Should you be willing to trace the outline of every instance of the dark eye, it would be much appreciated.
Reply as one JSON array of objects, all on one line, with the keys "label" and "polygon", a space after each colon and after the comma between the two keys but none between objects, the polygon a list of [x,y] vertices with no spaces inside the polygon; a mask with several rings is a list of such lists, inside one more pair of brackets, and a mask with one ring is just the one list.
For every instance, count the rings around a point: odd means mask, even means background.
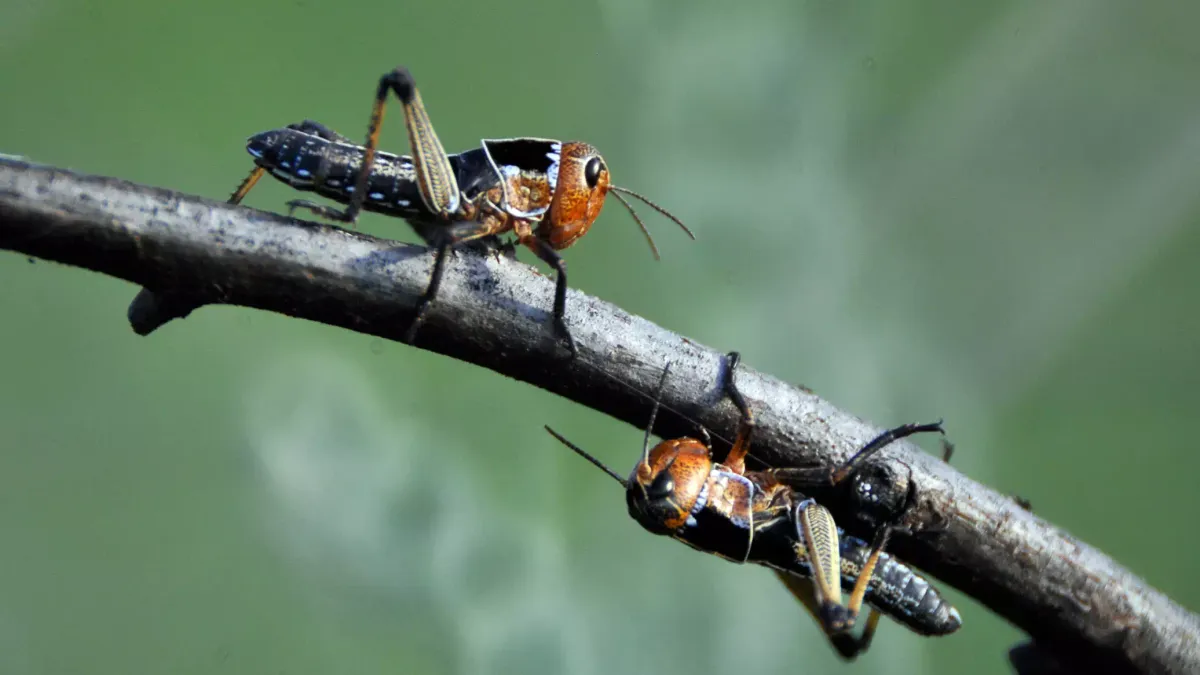
[{"label": "dark eye", "polygon": [[589,188],[595,188],[598,182],[600,174],[605,168],[602,160],[598,157],[592,157],[585,166],[585,180]]},{"label": "dark eye", "polygon": [[662,499],[670,496],[674,489],[674,482],[669,472],[664,470],[657,475],[647,489],[647,496],[651,499]]}]

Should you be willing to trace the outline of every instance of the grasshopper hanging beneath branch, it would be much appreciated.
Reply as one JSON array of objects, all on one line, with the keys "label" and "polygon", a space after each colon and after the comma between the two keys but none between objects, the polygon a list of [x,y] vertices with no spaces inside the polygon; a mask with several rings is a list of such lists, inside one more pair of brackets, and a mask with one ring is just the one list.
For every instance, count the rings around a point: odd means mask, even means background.
[{"label": "grasshopper hanging beneath branch", "polygon": [[[721,388],[742,414],[737,434],[727,458],[721,463],[714,462],[706,431],[704,440],[687,437],[664,440],[650,448],[650,438],[669,368],[664,370],[643,442],[641,457],[630,476],[625,478],[547,426],[551,435],[618,481],[625,489],[629,514],[649,532],[671,537],[697,549],[737,563],[753,563],[770,568],[819,623],[828,639],[842,657],[849,661],[868,648],[882,612],[920,634],[932,636],[951,634],[961,626],[961,616],[926,579],[884,551],[893,525],[883,524],[870,542],[846,535],[826,508],[800,492],[801,487],[843,483],[868,459],[894,441],[917,433],[944,432],[940,423],[904,425],[878,435],[833,472],[826,469],[784,468],[750,471],[744,468],[754,428],[754,415],[735,383],[734,372],[741,357],[733,351],[723,372]],[[852,633],[864,603],[871,609],[862,633]]]},{"label": "grasshopper hanging beneath branch", "polygon": [[[567,280],[566,265],[559,253],[588,232],[610,192],[627,208],[644,233],[657,260],[660,254],[648,230],[624,194],[637,198],[678,224],[694,240],[694,234],[674,215],[637,192],[612,184],[607,164],[596,149],[585,142],[530,138],[482,140],[480,147],[456,154],[447,154],[437,136],[408,69],[399,67],[379,80],[365,146],[359,146],[318,122],[306,121],[251,136],[246,147],[257,165],[228,200],[239,204],[266,171],[297,190],[310,191],[347,205],[340,209],[303,200],[288,201],[289,214],[299,207],[331,220],[353,224],[363,209],[405,219],[436,252],[430,283],[418,302],[404,341],[412,343],[441,282],[447,253],[452,246],[509,232],[557,272],[553,314],[554,328],[573,356],[578,352],[565,320]],[[412,157],[378,152],[378,140],[389,92],[394,92],[402,105]]]}]

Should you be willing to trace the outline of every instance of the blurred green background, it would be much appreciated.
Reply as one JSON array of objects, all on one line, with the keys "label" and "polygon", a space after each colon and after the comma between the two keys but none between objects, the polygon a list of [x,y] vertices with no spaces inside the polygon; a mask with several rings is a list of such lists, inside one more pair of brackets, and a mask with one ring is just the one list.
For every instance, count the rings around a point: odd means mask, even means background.
[{"label": "blurred green background", "polygon": [[[1197,511],[1195,423],[1200,396],[1200,226],[1200,55],[1194,2],[747,2],[607,0],[596,2],[180,2],[0,0],[0,153],[224,199],[252,165],[242,146],[246,135],[310,117],[361,138],[377,78],[398,63],[411,66],[444,144],[454,152],[484,137],[531,136],[590,140],[606,155],[617,183],[641,190],[675,211],[699,233],[695,243],[647,211],[665,258],[655,265],[630,218],[611,204],[586,240],[568,252],[573,285],[718,349],[741,349],[749,365],[806,386],[879,425],[943,416],[959,449],[954,463],[975,478],[1032,500],[1036,512],[1100,548],[1187,607],[1200,608],[1197,538],[1184,535]],[[923,639],[885,622],[872,651],[851,667],[840,665],[814,625],[764,569],[734,566],[641,531],[612,482],[545,436],[548,422],[617,467],[632,465],[640,432],[518,382],[398,344],[242,308],[207,308],[144,339],[129,331],[124,312],[136,289],[123,281],[0,253],[0,673],[738,673],[742,672],[1001,673],[1018,632],[957,592],[966,626],[950,639]],[[292,192],[267,179],[247,203],[279,211]],[[367,215],[366,232],[413,240],[403,223]],[[399,116],[389,116],[383,147],[407,152]]]}]

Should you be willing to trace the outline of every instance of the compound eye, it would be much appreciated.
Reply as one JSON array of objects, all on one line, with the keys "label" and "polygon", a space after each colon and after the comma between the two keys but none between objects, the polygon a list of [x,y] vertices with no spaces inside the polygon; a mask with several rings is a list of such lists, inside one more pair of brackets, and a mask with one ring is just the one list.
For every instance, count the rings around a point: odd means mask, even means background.
[{"label": "compound eye", "polygon": [[673,492],[674,488],[674,483],[673,479],[668,471],[664,470],[657,475],[647,489],[647,494],[650,499],[654,500],[663,499],[670,496]]},{"label": "compound eye", "polygon": [[584,177],[588,187],[593,189],[597,186],[601,172],[605,170],[604,162],[598,157],[593,157],[587,163],[585,167]]}]

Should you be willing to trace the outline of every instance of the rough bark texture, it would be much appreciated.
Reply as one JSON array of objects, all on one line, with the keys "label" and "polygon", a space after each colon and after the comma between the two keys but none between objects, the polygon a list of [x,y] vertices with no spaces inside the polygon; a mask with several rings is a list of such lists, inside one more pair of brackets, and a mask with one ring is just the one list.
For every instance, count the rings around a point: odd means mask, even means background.
[{"label": "rough bark texture", "polygon": [[[0,248],[93,270],[158,291],[184,288],[196,300],[257,308],[399,340],[430,274],[432,257],[426,249],[169,191],[0,158]],[[1012,499],[967,478],[908,442],[889,447],[879,460],[896,480],[895,489],[916,496],[905,522],[912,532],[894,539],[893,551],[945,582],[964,591],[1030,634],[1038,647],[1014,650],[1013,665],[1025,672],[1200,673],[1200,620],[1102,554],[1017,505]],[[724,355],[574,289],[569,293],[567,321],[579,346],[579,358],[568,361],[549,327],[553,280],[508,257],[465,253],[451,258],[441,291],[415,346],[467,361],[555,393],[642,428],[651,407],[644,392],[654,392],[663,364],[673,364],[662,402],[725,437],[732,437],[738,414],[715,388]],[[754,455],[773,466],[835,464],[880,430],[805,390],[744,367],[737,380],[759,415]],[[143,293],[130,308],[130,319],[139,333],[149,333],[178,313],[162,295]],[[664,436],[691,434],[695,427],[679,414],[661,414],[655,432]],[[837,518],[853,521],[857,514],[834,505]]]}]

